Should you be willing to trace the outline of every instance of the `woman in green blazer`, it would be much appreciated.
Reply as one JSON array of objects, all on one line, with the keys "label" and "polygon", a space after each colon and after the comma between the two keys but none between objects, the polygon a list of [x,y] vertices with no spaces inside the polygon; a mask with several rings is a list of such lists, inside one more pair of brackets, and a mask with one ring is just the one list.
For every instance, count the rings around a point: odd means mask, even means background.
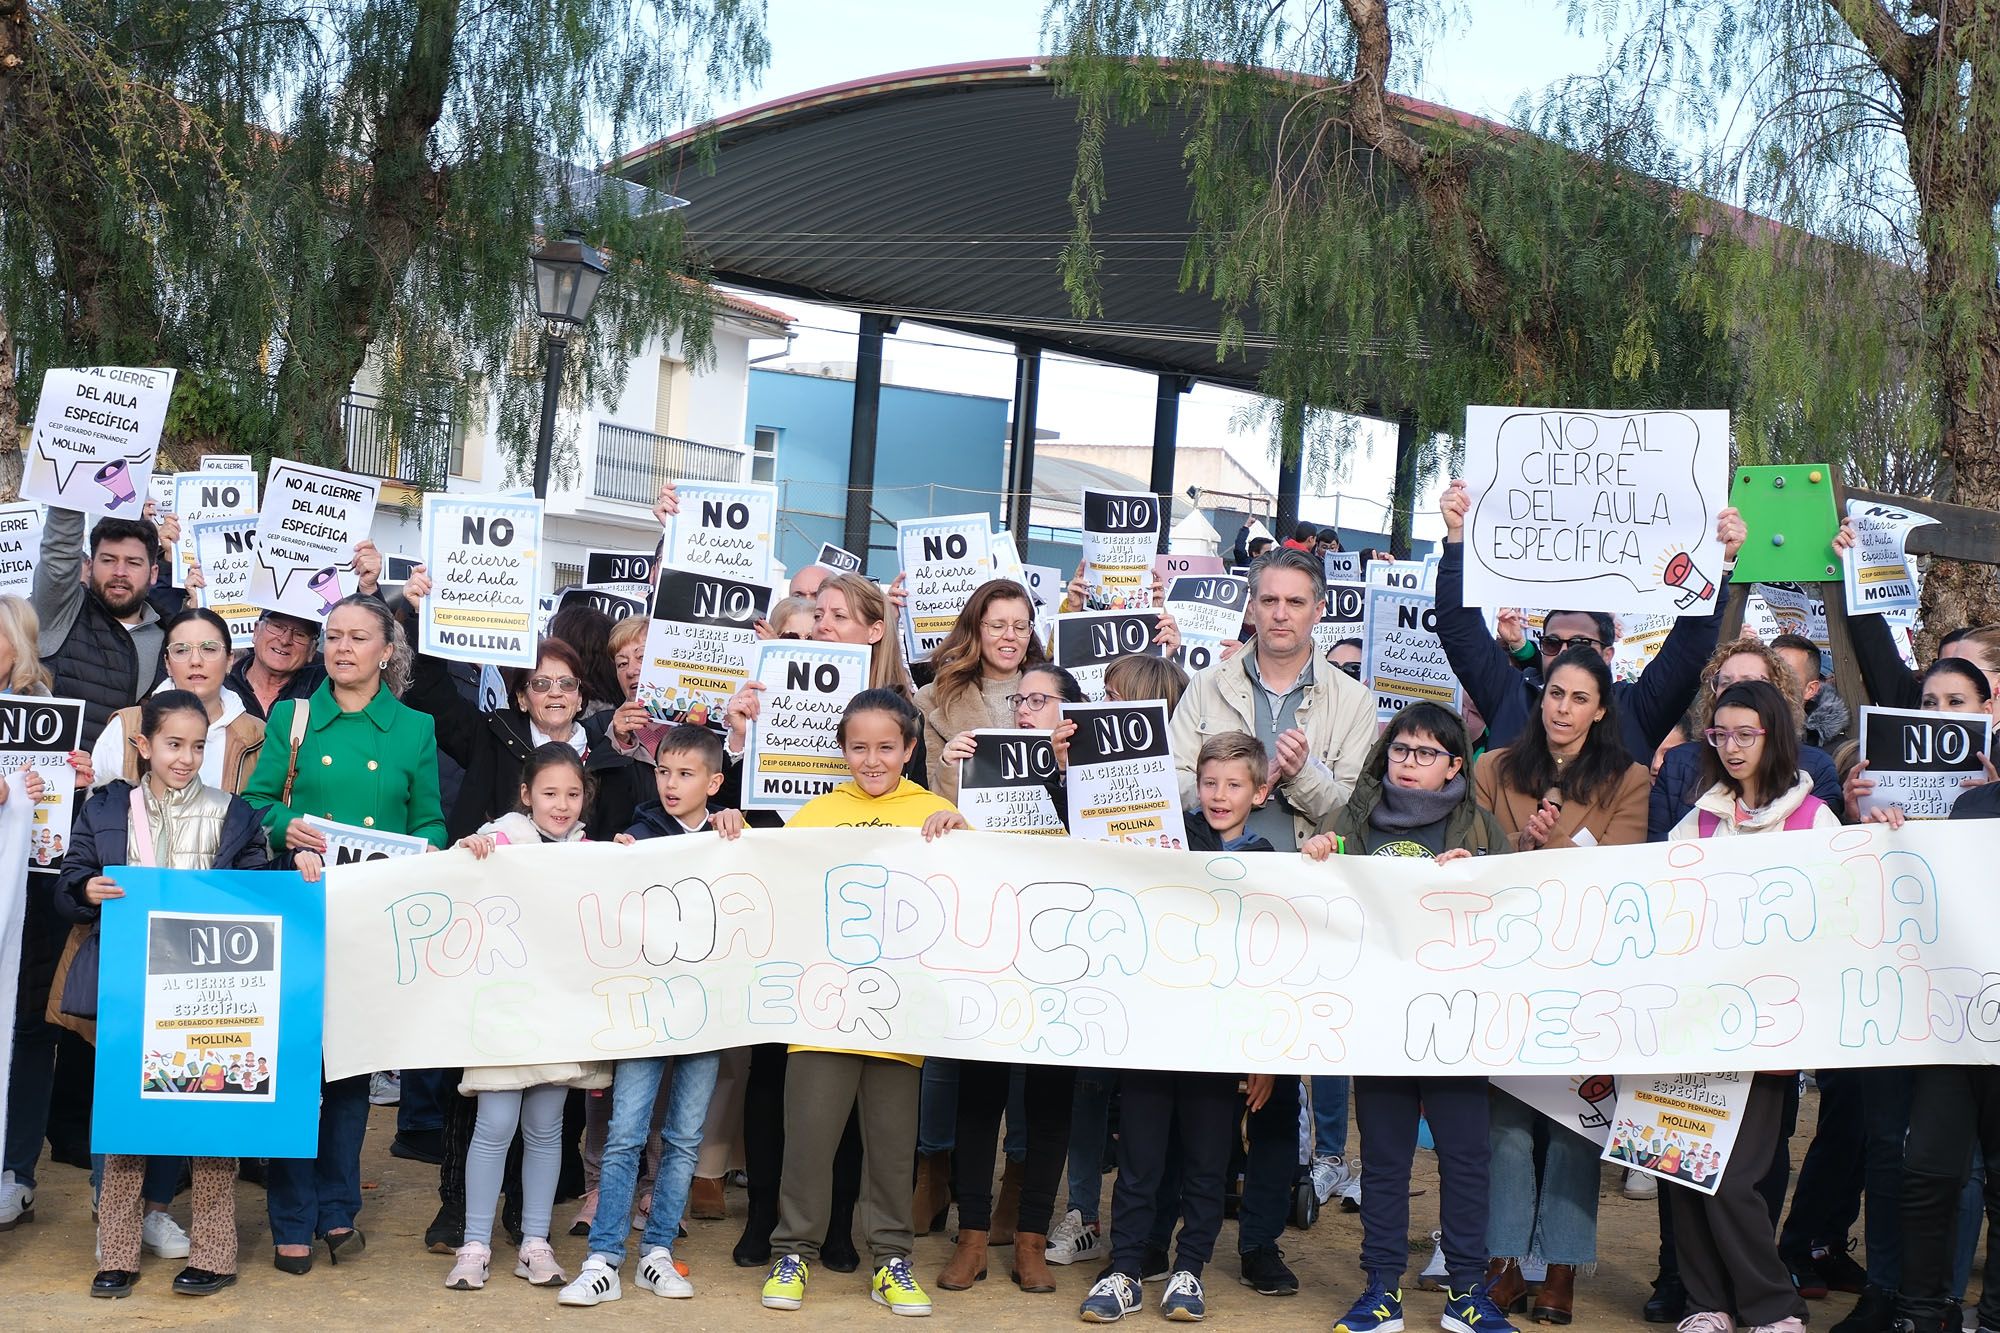
[{"label": "woman in green blazer", "polygon": [[[324,833],[299,821],[303,814],[426,839],[435,848],[446,838],[432,719],[401,704],[395,695],[408,685],[412,656],[407,642],[383,603],[356,595],[337,603],[327,617],[323,648],[328,678],[308,699],[279,702],[271,710],[265,747],[242,797],[261,812],[274,852],[288,857],[309,883],[321,879]],[[362,1203],[359,1158],[367,1119],[367,1074],[324,1084],[318,1159],[273,1159],[268,1166],[267,1189],[276,1268],[296,1275],[311,1271],[314,1238],[323,1238],[335,1264],[346,1247],[351,1258],[366,1242],[353,1223]],[[303,735],[296,730],[295,710],[307,708]]]}]

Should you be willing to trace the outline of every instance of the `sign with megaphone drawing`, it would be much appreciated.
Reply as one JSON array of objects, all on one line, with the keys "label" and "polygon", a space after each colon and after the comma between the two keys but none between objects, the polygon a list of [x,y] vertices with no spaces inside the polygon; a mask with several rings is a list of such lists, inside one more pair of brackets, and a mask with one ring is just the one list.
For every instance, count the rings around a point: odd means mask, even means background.
[{"label": "sign with megaphone drawing", "polygon": [[22,497],[89,514],[138,519],[142,512],[177,371],[163,368],[92,367],[76,369],[50,369],[44,376],[21,491]]},{"label": "sign with megaphone drawing", "polygon": [[335,603],[356,590],[353,548],[369,536],[380,486],[372,479],[289,461],[272,461],[256,532],[249,600],[255,606],[321,622]]}]

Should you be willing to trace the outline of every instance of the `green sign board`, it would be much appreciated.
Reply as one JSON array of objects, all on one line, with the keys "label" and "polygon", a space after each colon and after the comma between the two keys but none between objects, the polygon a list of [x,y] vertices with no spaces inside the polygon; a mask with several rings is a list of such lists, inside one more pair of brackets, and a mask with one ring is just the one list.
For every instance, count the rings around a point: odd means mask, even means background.
[{"label": "green sign board", "polygon": [[1840,580],[1841,562],[1832,542],[1840,529],[1831,468],[1824,463],[1736,468],[1732,475],[1729,503],[1740,511],[1749,534],[1738,556],[1732,578],[1735,583],[1772,582],[1816,583]]}]

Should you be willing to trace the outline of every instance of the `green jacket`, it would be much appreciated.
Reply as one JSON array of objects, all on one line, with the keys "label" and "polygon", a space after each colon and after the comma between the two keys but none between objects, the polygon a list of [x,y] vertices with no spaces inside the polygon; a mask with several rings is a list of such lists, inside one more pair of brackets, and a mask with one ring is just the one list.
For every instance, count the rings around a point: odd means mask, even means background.
[{"label": "green jacket", "polygon": [[[1513,850],[1512,842],[1495,815],[1476,804],[1470,776],[1466,775],[1465,797],[1447,818],[1445,829],[1445,850],[1462,848],[1479,855],[1503,854]],[[1358,779],[1352,796],[1336,816],[1331,831],[1342,837],[1344,850],[1358,855],[1366,842],[1367,821],[1381,798],[1382,780],[1365,771]]]},{"label": "green jacket", "polygon": [[[274,850],[285,849],[284,834],[295,817],[306,814],[387,832],[419,836],[442,848],[447,829],[441,805],[436,744],[432,719],[398,702],[384,686],[363,710],[343,713],[333,699],[331,682],[322,682],[308,700],[280,701],[270,711],[266,744],[242,797],[260,811]],[[294,710],[303,704],[311,711],[289,806],[281,801],[290,760],[290,741]]]}]

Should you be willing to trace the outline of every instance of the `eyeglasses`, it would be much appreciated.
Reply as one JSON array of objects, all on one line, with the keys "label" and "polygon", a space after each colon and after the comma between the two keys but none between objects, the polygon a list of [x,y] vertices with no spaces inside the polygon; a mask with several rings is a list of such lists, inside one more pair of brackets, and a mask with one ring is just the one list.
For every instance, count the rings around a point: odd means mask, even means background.
[{"label": "eyeglasses", "polygon": [[1449,757],[1449,752],[1433,747],[1412,745],[1401,742],[1392,742],[1388,748],[1387,756],[1391,761],[1401,763],[1412,763],[1418,767],[1429,767],[1441,759]]},{"label": "eyeglasses", "polygon": [[287,624],[266,618],[259,622],[259,629],[269,633],[275,638],[282,640],[290,639],[310,643],[315,636],[315,631],[304,626]]},{"label": "eyeglasses", "polygon": [[1741,727],[1730,729],[1711,727],[1704,730],[1702,734],[1709,744],[1718,749],[1728,748],[1747,749],[1768,733],[1765,728]]},{"label": "eyeglasses", "polygon": [[1053,702],[1058,702],[1060,697],[1043,692],[1029,692],[1027,693],[1016,693],[1008,695],[1006,701],[1011,706],[1017,708],[1023,704],[1035,711],[1039,711]]},{"label": "eyeglasses", "polygon": [[1711,678],[1711,688],[1718,695],[1735,684],[1760,683],[1768,683],[1764,677],[1758,676],[1725,676],[1719,673]]},{"label": "eyeglasses", "polygon": [[195,643],[179,642],[169,645],[167,649],[168,656],[175,661],[183,661],[198,655],[204,657],[221,655],[225,649],[220,642],[212,640],[203,640]]},{"label": "eyeglasses", "polygon": [[566,675],[552,678],[543,676],[532,677],[527,683],[530,691],[536,694],[547,694],[552,692],[569,693],[577,691],[580,684],[575,677]]},{"label": "eyeglasses", "polygon": [[1032,622],[987,620],[981,622],[982,629],[995,636],[1005,635],[1011,632],[1018,637],[1029,637],[1035,631]]},{"label": "eyeglasses", "polygon": [[1348,662],[1336,663],[1339,669],[1348,674],[1354,679],[1359,680],[1361,676],[1361,662]]},{"label": "eyeglasses", "polygon": [[1540,641],[1541,650],[1545,655],[1556,656],[1571,648],[1587,648],[1601,651],[1605,645],[1601,640],[1588,636],[1575,636],[1567,638],[1548,636],[1544,636]]}]

